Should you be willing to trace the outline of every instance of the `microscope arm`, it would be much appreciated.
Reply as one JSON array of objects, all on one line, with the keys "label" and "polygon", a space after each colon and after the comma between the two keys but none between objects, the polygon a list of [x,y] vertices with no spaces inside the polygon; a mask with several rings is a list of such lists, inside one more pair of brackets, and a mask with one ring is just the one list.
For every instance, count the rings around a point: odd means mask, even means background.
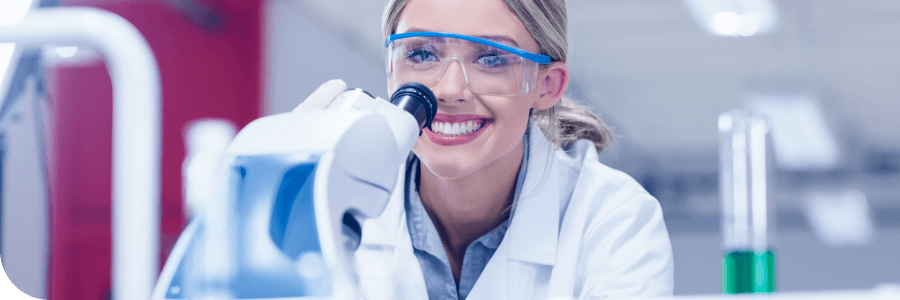
[{"label": "microscope arm", "polygon": [[353,216],[353,220],[378,217],[383,210],[397,182],[400,170],[420,132],[419,124],[411,114],[384,100],[353,94],[364,92],[352,90],[345,93],[328,109],[287,113],[261,118],[246,126],[230,145],[226,155],[230,157],[296,153],[316,153],[320,156],[314,172],[313,205],[317,232],[323,257],[331,272],[333,299],[359,299],[358,283],[351,249],[345,247],[342,231],[346,214]]},{"label": "microscope arm", "polygon": [[[157,287],[154,299],[199,295],[228,295],[240,298],[324,297],[328,299],[361,299],[353,254],[360,229],[360,220],[380,216],[399,181],[402,167],[422,129],[429,125],[436,113],[437,103],[429,88],[417,83],[406,83],[395,90],[390,102],[373,97],[361,90],[349,90],[340,94],[327,109],[301,110],[259,118],[241,130],[226,150],[220,172],[223,176],[214,190],[222,194],[212,195],[204,209],[196,230],[186,231],[179,239],[177,256],[170,256]],[[229,265],[210,263],[209,257],[235,257],[221,260]],[[203,251],[205,243],[213,245]]]}]

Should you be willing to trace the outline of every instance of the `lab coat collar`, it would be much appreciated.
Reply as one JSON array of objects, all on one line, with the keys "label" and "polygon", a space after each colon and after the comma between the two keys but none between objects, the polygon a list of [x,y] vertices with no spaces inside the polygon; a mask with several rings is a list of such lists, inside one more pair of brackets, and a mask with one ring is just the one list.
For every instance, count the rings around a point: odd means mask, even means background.
[{"label": "lab coat collar", "polygon": [[[545,138],[544,134],[534,122],[529,123],[529,155],[525,181],[520,194],[510,226],[502,243],[506,244],[508,258],[521,261],[546,265],[554,265],[559,231],[559,208],[560,203],[559,178],[552,162],[555,146]],[[361,246],[397,246],[401,243],[409,243],[404,210],[406,168],[405,163],[400,170],[405,174],[399,179],[389,202],[381,216],[364,222]],[[500,252],[504,248],[501,243]]]},{"label": "lab coat collar", "polygon": [[544,134],[535,122],[530,122],[529,131],[529,155],[525,178],[510,226],[504,239],[508,258],[521,261],[546,265],[555,265],[559,226],[559,200],[560,195],[559,186],[559,178],[553,162],[555,146],[545,138]]}]

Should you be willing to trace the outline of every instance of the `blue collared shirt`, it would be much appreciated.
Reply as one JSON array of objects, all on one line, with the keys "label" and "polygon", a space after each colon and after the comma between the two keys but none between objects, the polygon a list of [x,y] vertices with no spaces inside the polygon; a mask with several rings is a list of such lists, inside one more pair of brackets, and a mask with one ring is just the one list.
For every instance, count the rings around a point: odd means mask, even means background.
[{"label": "blue collared shirt", "polygon": [[524,151],[522,163],[518,175],[510,217],[492,230],[474,241],[467,247],[463,259],[460,277],[459,286],[455,282],[440,236],[425,209],[418,194],[418,180],[419,160],[415,155],[411,155],[407,165],[407,191],[405,199],[405,208],[408,227],[414,252],[422,271],[426,286],[429,299],[447,299],[462,300],[466,298],[480,275],[499,246],[508,228],[514,212],[524,180],[527,166],[529,149],[529,134],[527,129],[524,138]]}]

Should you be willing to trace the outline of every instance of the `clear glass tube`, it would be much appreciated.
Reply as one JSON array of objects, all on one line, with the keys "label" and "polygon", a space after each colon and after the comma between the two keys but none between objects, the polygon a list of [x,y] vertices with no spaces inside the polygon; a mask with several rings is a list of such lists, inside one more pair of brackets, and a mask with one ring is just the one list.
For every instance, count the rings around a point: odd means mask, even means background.
[{"label": "clear glass tube", "polygon": [[725,251],[723,262],[723,288],[725,293],[770,293],[775,291],[775,256],[772,247],[772,234],[774,219],[771,215],[772,206],[767,195],[767,141],[769,137],[770,127],[763,116],[740,110],[731,110],[720,115],[718,122],[720,137],[720,189],[721,195],[723,244]]},{"label": "clear glass tube", "polygon": [[193,122],[189,125],[186,137],[188,156],[183,164],[186,205],[187,210],[199,216],[200,228],[193,250],[187,258],[184,295],[192,299],[234,299],[229,287],[236,270],[235,217],[234,213],[235,199],[229,189],[235,185],[227,183],[233,180],[234,175],[227,167],[230,161],[223,159],[227,148],[235,134],[234,126],[226,120],[206,119]]}]

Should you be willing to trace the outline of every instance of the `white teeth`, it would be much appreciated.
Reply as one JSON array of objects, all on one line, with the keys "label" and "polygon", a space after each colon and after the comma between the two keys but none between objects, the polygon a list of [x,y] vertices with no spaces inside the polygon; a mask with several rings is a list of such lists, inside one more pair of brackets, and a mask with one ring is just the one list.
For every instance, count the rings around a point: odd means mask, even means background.
[{"label": "white teeth", "polygon": [[483,125],[482,121],[476,120],[469,120],[469,121],[458,123],[432,122],[432,132],[447,136],[455,136],[469,134],[473,133],[479,130]]},{"label": "white teeth", "polygon": [[452,131],[452,126],[448,123],[444,123],[442,127],[442,133],[445,135],[450,135]]},{"label": "white teeth", "polygon": [[452,125],[449,123],[444,123],[443,130],[443,134],[446,135],[451,135],[452,133]]}]

